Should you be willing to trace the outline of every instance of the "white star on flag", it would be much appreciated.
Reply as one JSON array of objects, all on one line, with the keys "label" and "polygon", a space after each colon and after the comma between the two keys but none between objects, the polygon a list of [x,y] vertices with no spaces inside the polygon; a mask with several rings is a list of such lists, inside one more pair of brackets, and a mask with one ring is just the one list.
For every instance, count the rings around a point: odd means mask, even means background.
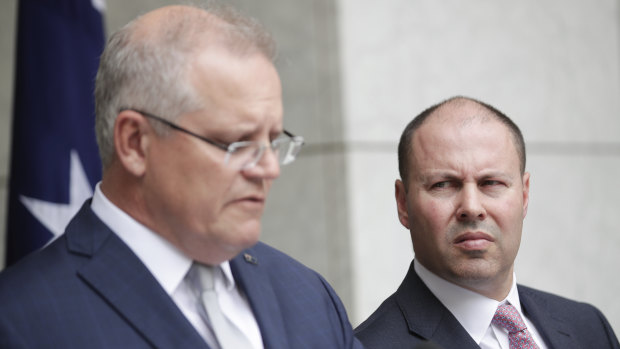
[{"label": "white star on flag", "polygon": [[53,235],[52,241],[62,234],[71,219],[78,211],[85,200],[92,196],[93,192],[76,150],[71,150],[70,157],[70,185],[69,204],[59,203],[55,203],[41,200],[20,195],[20,200],[37,220],[43,224]]}]

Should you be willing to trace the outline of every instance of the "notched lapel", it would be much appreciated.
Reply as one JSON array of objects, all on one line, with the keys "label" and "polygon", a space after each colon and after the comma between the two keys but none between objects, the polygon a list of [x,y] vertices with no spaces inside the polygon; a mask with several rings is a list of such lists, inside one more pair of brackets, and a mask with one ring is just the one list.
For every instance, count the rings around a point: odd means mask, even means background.
[{"label": "notched lapel", "polygon": [[573,349],[581,348],[572,337],[570,325],[561,319],[554,317],[544,301],[539,299],[520,286],[518,286],[520,300],[523,310],[526,315],[532,322],[545,341],[548,347],[552,348]]},{"label": "notched lapel", "polygon": [[426,286],[416,273],[412,262],[406,277],[397,291],[396,300],[407,322],[410,331],[426,340],[431,340],[446,348],[461,348],[465,349],[469,348],[476,349],[479,347],[448,309],[438,300]]},{"label": "notched lapel", "polygon": [[258,323],[265,348],[276,349],[282,348],[283,349],[289,348],[285,326],[277,296],[273,288],[268,269],[268,265],[261,263],[255,249],[249,249],[229,262],[236,282],[248,299],[254,315]]},{"label": "notched lapel", "polygon": [[127,322],[127,326],[134,328],[151,346],[159,348],[208,348],[206,344],[168,295],[134,253],[106,226],[93,214],[89,207],[83,207],[67,229],[67,238],[70,251],[91,257],[78,270],[78,275],[97,295],[101,297]]},{"label": "notched lapel", "polygon": [[136,257],[128,258],[126,254],[133,253],[117,238],[111,240],[79,271],[79,275],[125,319],[137,331],[149,342],[155,347],[164,348],[183,347],[206,348],[206,344],[184,316],[172,300],[154,278]]}]

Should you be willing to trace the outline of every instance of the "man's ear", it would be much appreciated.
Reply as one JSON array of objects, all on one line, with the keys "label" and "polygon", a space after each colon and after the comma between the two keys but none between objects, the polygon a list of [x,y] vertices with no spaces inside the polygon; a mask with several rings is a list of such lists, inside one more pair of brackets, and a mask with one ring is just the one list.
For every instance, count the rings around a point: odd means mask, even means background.
[{"label": "man's ear", "polygon": [[149,143],[149,136],[153,132],[145,117],[135,111],[129,110],[124,110],[119,113],[114,124],[114,145],[117,158],[120,162],[127,172],[139,177],[145,173],[146,169],[146,156]]},{"label": "man's ear", "polygon": [[407,192],[404,184],[401,180],[397,179],[395,182],[395,197],[396,201],[399,220],[402,225],[409,230],[409,222],[407,204]]},{"label": "man's ear", "polygon": [[529,196],[530,178],[530,174],[529,172],[525,172],[522,179],[523,181],[523,219],[526,216],[529,204]]}]

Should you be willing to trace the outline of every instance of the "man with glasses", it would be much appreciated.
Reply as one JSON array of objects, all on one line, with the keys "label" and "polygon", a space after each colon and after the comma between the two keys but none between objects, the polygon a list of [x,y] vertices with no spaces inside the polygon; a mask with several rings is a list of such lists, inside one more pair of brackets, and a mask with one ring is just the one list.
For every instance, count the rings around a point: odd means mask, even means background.
[{"label": "man with glasses", "polygon": [[146,14],[128,24],[108,40],[96,80],[96,129],[104,173],[92,199],[87,201],[66,229],[66,233],[47,247],[0,274],[0,347],[109,348],[349,348],[362,346],[353,337],[352,329],[340,300],[322,277],[282,253],[258,242],[264,204],[272,182],[280,173],[280,166],[293,162],[304,141],[282,127],[281,83],[272,61],[274,46],[269,36],[254,22],[227,8],[205,10],[187,6],[168,6]]}]

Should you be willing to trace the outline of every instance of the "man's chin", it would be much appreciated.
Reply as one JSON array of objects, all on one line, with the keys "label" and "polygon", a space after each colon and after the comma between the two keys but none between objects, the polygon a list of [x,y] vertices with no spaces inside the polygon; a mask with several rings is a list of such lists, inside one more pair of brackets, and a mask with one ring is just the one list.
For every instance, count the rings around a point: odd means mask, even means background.
[{"label": "man's chin", "polygon": [[253,246],[259,241],[261,231],[261,227],[260,220],[256,222],[248,222],[243,228],[239,230],[234,239],[235,243],[234,244],[238,249],[243,250]]},{"label": "man's chin", "polygon": [[471,258],[464,262],[455,270],[457,274],[462,280],[471,282],[473,284],[487,282],[497,278],[499,271],[495,263],[482,258]]}]

